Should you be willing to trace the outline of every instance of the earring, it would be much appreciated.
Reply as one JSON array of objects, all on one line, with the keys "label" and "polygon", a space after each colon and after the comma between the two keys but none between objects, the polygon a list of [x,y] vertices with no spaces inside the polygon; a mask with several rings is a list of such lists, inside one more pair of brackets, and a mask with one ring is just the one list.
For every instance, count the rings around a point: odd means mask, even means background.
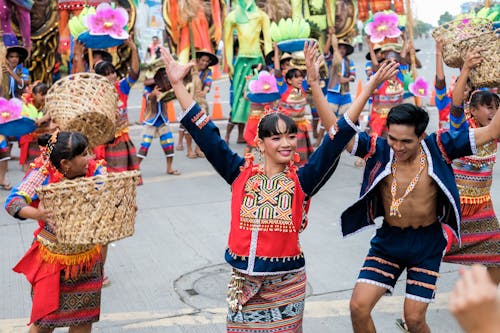
[{"label": "earring", "polygon": [[264,152],[259,149],[258,150],[258,161],[259,169],[264,170],[264,161],[263,154]]}]

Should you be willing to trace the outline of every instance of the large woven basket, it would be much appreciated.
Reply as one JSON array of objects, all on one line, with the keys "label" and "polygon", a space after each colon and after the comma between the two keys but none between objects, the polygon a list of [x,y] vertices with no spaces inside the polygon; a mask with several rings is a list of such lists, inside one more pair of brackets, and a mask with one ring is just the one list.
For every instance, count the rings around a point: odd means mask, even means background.
[{"label": "large woven basket", "polygon": [[492,22],[483,18],[466,18],[464,19],[457,19],[444,24],[435,29],[432,34],[435,39],[440,38],[443,46],[443,60],[448,67],[459,68],[463,66],[463,59],[459,43],[464,40],[480,35],[487,32],[492,31]]},{"label": "large woven basket", "polygon": [[103,76],[92,73],[78,73],[66,77],[54,83],[47,93],[46,100],[46,108],[50,113],[51,117],[58,125],[61,130],[81,132],[87,136],[91,147],[108,142],[114,137],[117,124],[117,110],[118,96],[113,85]]},{"label": "large woven basket", "polygon": [[56,226],[56,237],[58,242],[62,244],[78,245],[91,244],[104,244],[133,235],[136,212],[136,186],[139,180],[140,171],[124,171],[126,172],[112,173],[91,177],[84,177],[73,180],[67,180],[41,187],[37,190],[40,200],[46,208],[53,212],[53,220]]},{"label": "large woven basket", "polygon": [[469,77],[472,84],[475,88],[490,87],[500,87],[500,40],[495,31],[491,31],[460,42],[460,47],[463,59],[464,58],[468,49],[473,48],[485,48],[481,53],[483,60],[481,63],[470,71]]}]

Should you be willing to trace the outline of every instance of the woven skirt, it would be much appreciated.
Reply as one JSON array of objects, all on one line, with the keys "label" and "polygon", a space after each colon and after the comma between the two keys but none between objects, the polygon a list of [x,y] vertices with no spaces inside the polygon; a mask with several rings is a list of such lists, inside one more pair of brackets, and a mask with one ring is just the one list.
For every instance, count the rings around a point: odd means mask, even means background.
[{"label": "woven skirt", "polygon": [[139,166],[136,149],[130,138],[127,134],[123,134],[112,142],[105,145],[105,151],[104,155],[108,172],[117,172],[133,170],[138,170]]},{"label": "woven skirt", "polygon": [[102,262],[98,261],[89,273],[81,274],[76,278],[65,279],[65,272],[61,271],[60,285],[59,308],[55,311],[35,322],[35,325],[42,328],[48,328],[65,327],[89,324],[99,321],[100,312],[101,290],[103,277],[102,272],[103,267]]},{"label": "woven skirt", "polygon": [[460,226],[462,245],[460,248],[456,238],[447,230],[448,236],[451,241],[451,247],[443,259],[443,261],[452,263],[469,265],[476,264],[481,264],[490,267],[500,267],[500,229],[498,220],[493,209],[493,205],[491,199],[481,205],[478,205],[476,209],[468,214],[463,214]]},{"label": "woven skirt", "polygon": [[229,287],[229,307],[227,321],[227,333],[301,333],[306,289],[306,271],[269,276],[250,276],[234,271]]}]

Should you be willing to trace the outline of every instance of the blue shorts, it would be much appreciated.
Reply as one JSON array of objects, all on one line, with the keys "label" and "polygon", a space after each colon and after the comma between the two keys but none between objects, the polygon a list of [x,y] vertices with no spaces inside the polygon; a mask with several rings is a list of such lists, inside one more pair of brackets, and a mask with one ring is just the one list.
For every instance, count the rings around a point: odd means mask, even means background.
[{"label": "blue shorts", "polygon": [[446,235],[440,223],[436,222],[431,225],[414,229],[410,227],[403,229],[391,226],[384,222],[371,241],[371,246],[364,264],[359,274],[357,282],[373,284],[387,289],[388,293],[392,293],[394,287],[403,270],[407,270],[406,298],[428,303],[432,302],[435,296],[437,278],[439,277],[439,269],[447,244]]},{"label": "blue shorts", "polygon": [[332,92],[328,91],[330,92],[327,92],[327,97],[328,103],[333,104],[335,104],[341,106],[347,104],[352,103],[352,99],[350,93],[344,94]]}]

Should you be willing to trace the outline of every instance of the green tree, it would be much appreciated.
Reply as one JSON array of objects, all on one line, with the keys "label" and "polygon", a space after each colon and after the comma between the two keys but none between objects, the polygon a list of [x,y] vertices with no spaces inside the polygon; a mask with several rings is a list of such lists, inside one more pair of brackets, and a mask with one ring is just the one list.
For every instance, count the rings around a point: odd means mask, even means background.
[{"label": "green tree", "polygon": [[414,32],[415,36],[421,36],[427,34],[429,31],[433,29],[433,27],[431,24],[421,21],[417,19],[414,23]]},{"label": "green tree", "polygon": [[455,18],[447,11],[441,15],[440,16],[438,22],[439,25],[441,25],[445,23],[449,22]]}]

